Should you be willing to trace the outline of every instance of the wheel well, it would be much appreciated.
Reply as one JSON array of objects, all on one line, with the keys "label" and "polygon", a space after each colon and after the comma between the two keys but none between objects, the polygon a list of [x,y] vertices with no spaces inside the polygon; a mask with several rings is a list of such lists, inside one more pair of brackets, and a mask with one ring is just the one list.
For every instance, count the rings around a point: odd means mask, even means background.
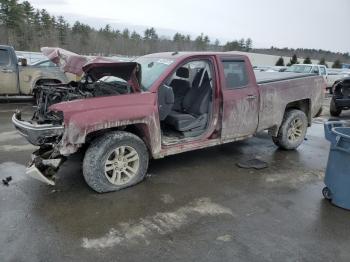
[{"label": "wheel well", "polygon": [[307,117],[308,121],[308,126],[312,125],[311,124],[312,119],[311,114],[311,107],[310,99],[302,99],[304,100],[295,101],[287,104],[285,110],[285,114],[288,110],[293,109],[295,109],[303,111]]},{"label": "wheel well", "polygon": [[44,83],[55,83],[57,84],[62,83],[60,80],[56,79],[40,79],[36,81],[35,85],[43,84]]},{"label": "wheel well", "polygon": [[142,140],[145,144],[150,154],[151,150],[150,151],[151,147],[149,141],[149,135],[147,129],[148,131],[146,124],[134,124],[132,125],[115,127],[104,129],[98,130],[87,134],[86,139],[85,138],[86,143],[90,143],[93,140],[107,133],[114,131],[125,131],[133,134],[137,136],[142,139]]},{"label": "wheel well", "polygon": [[63,82],[57,79],[40,79],[36,81],[33,87],[33,92],[35,92],[36,86],[44,83],[48,83],[59,84]]}]

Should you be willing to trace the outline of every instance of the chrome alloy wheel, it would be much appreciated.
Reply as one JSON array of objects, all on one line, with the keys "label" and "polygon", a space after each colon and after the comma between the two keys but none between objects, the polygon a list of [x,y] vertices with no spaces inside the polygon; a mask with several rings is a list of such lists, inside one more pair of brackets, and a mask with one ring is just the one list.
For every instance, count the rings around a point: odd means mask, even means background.
[{"label": "chrome alloy wheel", "polygon": [[288,139],[290,141],[294,142],[300,139],[303,133],[303,123],[301,119],[297,118],[290,123],[290,126],[287,133]]},{"label": "chrome alloy wheel", "polygon": [[111,151],[105,163],[105,175],[109,182],[113,184],[118,186],[123,185],[129,182],[137,173],[139,169],[140,161],[139,156],[136,150],[129,146],[120,146],[115,149]]}]

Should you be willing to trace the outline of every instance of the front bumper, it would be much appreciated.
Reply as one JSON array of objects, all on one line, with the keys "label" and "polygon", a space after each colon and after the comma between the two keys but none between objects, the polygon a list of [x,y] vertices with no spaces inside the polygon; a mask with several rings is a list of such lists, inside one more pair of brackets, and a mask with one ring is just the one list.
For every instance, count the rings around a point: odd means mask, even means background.
[{"label": "front bumper", "polygon": [[61,164],[64,162],[65,158],[55,152],[54,148],[50,147],[42,147],[36,151],[32,155],[32,160],[26,170],[26,174],[40,181],[50,185],[55,185],[55,175]]},{"label": "front bumper", "polygon": [[27,139],[32,144],[41,147],[32,154],[32,160],[26,170],[26,174],[38,180],[50,185],[55,185],[55,174],[62,163],[65,159],[58,151],[55,145],[57,145],[61,139],[64,129],[63,125],[43,124],[39,124],[27,121],[21,119],[21,114],[18,110],[12,117],[12,122],[19,133]]},{"label": "front bumper", "polygon": [[43,124],[38,124],[27,121],[21,120],[21,112],[16,112],[12,117],[12,122],[19,133],[23,136],[32,144],[38,146],[48,143],[53,143],[58,142],[58,139],[62,136],[64,129],[63,125]]}]

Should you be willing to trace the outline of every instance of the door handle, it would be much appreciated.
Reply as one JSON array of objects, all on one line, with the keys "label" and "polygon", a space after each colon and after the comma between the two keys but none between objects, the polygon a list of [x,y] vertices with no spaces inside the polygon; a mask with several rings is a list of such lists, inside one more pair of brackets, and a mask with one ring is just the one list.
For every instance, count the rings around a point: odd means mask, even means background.
[{"label": "door handle", "polygon": [[10,69],[5,68],[1,70],[1,72],[6,73],[13,73],[14,71]]},{"label": "door handle", "polygon": [[248,100],[258,99],[257,98],[257,96],[253,95],[249,95],[245,98]]}]

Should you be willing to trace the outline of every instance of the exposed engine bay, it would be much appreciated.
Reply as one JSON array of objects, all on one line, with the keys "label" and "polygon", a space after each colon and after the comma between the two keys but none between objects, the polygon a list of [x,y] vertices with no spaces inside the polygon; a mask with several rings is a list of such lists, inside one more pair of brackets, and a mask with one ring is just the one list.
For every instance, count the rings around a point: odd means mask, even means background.
[{"label": "exposed engine bay", "polygon": [[129,94],[139,89],[139,85],[141,77],[140,66],[134,62],[104,62],[91,63],[87,64],[83,67],[84,74],[82,78],[79,82],[71,82],[67,84],[53,84],[49,83],[36,86],[35,92],[37,107],[32,119],[34,121],[38,124],[45,124],[49,123],[54,124],[62,124],[63,116],[58,113],[50,112],[49,107],[54,104],[62,102],[103,96],[111,96]]},{"label": "exposed engine bay", "polygon": [[62,122],[63,116],[56,113],[51,113],[48,109],[51,105],[65,101],[70,101],[78,99],[83,99],[93,97],[116,95],[128,94],[132,92],[131,85],[124,81],[120,81],[115,78],[111,79],[111,77],[103,77],[102,79],[95,82],[88,79],[84,79],[79,82],[71,82],[67,84],[49,84],[41,85],[36,87],[36,98],[37,108],[33,116],[32,120],[40,124],[51,123],[58,124]]},{"label": "exposed engine bay", "polygon": [[[136,92],[140,92],[141,72],[140,65],[135,62],[127,62],[99,61],[98,58],[96,62],[85,64],[82,69],[83,75],[79,82],[74,81],[67,84],[50,84],[52,83],[41,84],[35,87],[35,95],[37,107],[31,120],[22,119],[21,111],[17,110],[11,119],[16,129],[32,144],[40,148],[32,154],[32,161],[26,172],[27,174],[48,184],[54,185],[54,175],[65,158],[64,153],[59,149],[64,132],[64,114],[60,111],[50,110],[50,106],[63,102],[67,102],[64,106],[70,107],[69,103],[74,100],[91,99],[98,97],[126,95]],[[71,66],[77,65],[72,61]]]}]

